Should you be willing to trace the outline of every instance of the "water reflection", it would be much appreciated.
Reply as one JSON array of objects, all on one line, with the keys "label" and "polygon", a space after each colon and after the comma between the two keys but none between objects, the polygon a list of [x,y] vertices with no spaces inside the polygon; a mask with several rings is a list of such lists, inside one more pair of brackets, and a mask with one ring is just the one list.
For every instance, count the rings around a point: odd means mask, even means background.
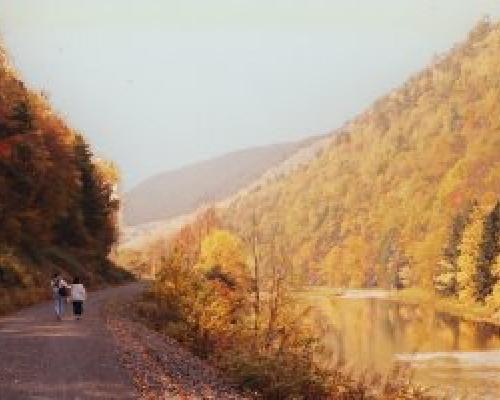
[{"label": "water reflection", "polygon": [[358,370],[369,369],[384,373],[388,372],[398,360],[411,363],[415,372],[415,379],[420,382],[445,389],[459,390],[467,394],[467,398],[500,398],[500,327],[489,324],[466,321],[445,313],[437,312],[430,307],[401,304],[380,299],[371,298],[367,299],[325,298],[317,301],[321,312],[319,320],[325,333],[325,344],[329,351],[327,356],[336,361],[344,361]]}]

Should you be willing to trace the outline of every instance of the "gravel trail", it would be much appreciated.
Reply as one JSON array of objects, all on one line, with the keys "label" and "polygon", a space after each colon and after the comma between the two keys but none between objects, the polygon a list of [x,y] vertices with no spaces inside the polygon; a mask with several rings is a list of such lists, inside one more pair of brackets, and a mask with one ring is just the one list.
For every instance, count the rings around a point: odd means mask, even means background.
[{"label": "gravel trail", "polygon": [[0,318],[0,400],[167,400],[200,400],[204,399],[223,400],[240,400],[249,399],[225,382],[217,371],[206,363],[186,350],[175,341],[150,330],[143,325],[114,314],[108,304],[127,304],[144,289],[144,284],[131,284],[90,293],[85,306],[84,318],[79,321],[73,320],[69,304],[63,321],[56,321],[52,303],[46,303],[25,309],[11,316]]},{"label": "gravel trail", "polygon": [[234,388],[227,384],[217,370],[189,352],[172,339],[166,338],[151,330],[139,323],[117,317],[108,319],[109,328],[113,333],[120,348],[122,363],[131,371],[140,395],[140,400],[170,399],[175,400],[200,400],[204,399],[223,400],[241,400],[251,398],[240,393]]},{"label": "gravel trail", "polygon": [[86,304],[84,318],[79,321],[72,320],[70,307],[67,307],[65,319],[59,322],[55,318],[52,303],[47,303],[28,308],[8,317],[0,318],[0,400],[57,400],[136,399],[137,395],[132,378],[127,371],[119,362],[118,350],[102,315],[103,306],[110,300],[129,299],[141,291],[144,285],[139,284],[131,284],[124,286],[107,289],[89,294],[89,300]]}]

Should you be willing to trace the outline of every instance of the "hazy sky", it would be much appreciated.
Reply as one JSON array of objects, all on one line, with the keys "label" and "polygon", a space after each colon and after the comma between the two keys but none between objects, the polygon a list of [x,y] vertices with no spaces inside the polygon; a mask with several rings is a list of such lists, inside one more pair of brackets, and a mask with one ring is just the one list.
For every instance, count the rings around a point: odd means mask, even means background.
[{"label": "hazy sky", "polygon": [[0,0],[0,30],[14,63],[31,86],[46,91],[57,110],[87,136],[99,154],[119,162],[127,188],[150,175],[243,147],[297,139],[308,135],[329,132],[365,108],[374,100],[429,63],[433,55],[444,51],[463,38],[482,15],[500,16],[500,0],[156,0],[84,0]]}]

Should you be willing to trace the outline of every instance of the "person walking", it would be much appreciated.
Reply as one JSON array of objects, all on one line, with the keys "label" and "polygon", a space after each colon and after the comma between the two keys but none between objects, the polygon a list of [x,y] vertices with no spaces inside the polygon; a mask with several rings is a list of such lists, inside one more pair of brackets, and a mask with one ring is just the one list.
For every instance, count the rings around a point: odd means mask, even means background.
[{"label": "person walking", "polygon": [[54,305],[56,316],[59,321],[63,319],[65,308],[65,304],[69,289],[68,285],[59,273],[55,273],[51,282],[52,292],[53,290]]},{"label": "person walking", "polygon": [[83,312],[83,304],[86,299],[86,290],[84,286],[78,277],[75,277],[72,285],[71,286],[71,297],[73,308],[73,312],[74,316],[77,320],[81,319]]}]

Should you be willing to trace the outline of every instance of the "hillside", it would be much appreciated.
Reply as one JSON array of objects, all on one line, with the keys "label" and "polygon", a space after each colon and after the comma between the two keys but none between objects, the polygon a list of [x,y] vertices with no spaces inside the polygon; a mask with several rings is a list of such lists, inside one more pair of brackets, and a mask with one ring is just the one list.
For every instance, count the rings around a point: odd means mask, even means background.
[{"label": "hillside", "polygon": [[[301,168],[234,199],[220,214],[226,225],[239,233],[241,237],[257,236],[261,244],[261,265],[269,267],[275,256],[267,245],[279,243],[286,251],[286,264],[289,280],[296,284],[326,284],[334,286],[431,287],[442,271],[443,251],[449,241],[451,228],[456,217],[473,205],[487,216],[500,196],[500,26],[484,20],[477,25],[464,43],[456,46],[447,54],[438,58],[420,73],[412,77],[400,87],[377,101],[367,110],[341,128],[320,155]],[[461,235],[455,253],[465,252],[465,244],[460,243]]]},{"label": "hillside", "polygon": [[0,48],[0,287],[0,313],[37,300],[48,295],[47,285],[52,273],[59,271],[69,276],[79,275],[88,285],[97,285],[106,282],[119,281],[127,275],[108,261],[107,256],[117,236],[116,212],[119,204],[113,196],[113,186],[117,179],[116,170],[111,164],[96,159],[84,138],[67,126],[65,122],[54,113],[43,96],[27,89],[14,70],[9,64],[4,51]]},{"label": "hillside", "polygon": [[226,154],[222,156],[175,170],[169,171],[150,178],[140,184],[124,195],[124,219],[125,225],[134,226],[168,219],[193,212],[199,207],[205,204],[218,202],[230,196],[251,183],[271,168],[278,165],[298,150],[318,140],[317,136],[306,140],[252,148]]}]

